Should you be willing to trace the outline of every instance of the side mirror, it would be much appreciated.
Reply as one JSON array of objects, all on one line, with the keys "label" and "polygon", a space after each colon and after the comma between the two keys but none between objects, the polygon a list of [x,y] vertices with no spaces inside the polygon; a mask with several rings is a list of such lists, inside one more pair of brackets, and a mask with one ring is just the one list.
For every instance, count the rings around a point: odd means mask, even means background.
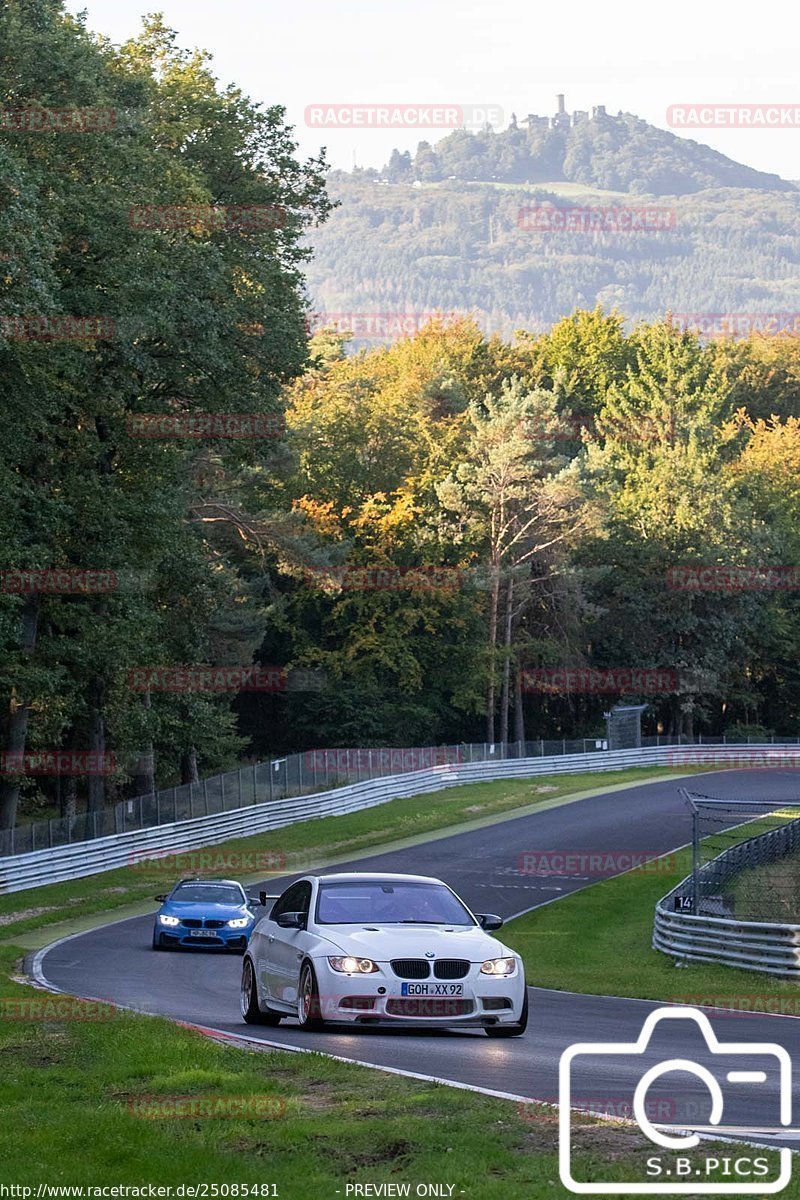
[{"label": "side mirror", "polygon": [[264,900],[262,899],[263,893],[259,896],[248,896],[247,899],[248,904],[254,906],[264,906]]},{"label": "side mirror", "polygon": [[167,894],[157,895],[153,898],[158,902],[163,904],[167,899]]},{"label": "side mirror", "polygon": [[503,926],[504,922],[503,918],[494,914],[476,914],[479,923],[482,928],[487,931],[491,931],[499,929]]},{"label": "side mirror", "polygon": [[294,928],[300,929],[304,928],[305,922],[304,914],[297,912],[286,912],[278,915],[276,922],[280,927],[289,929]]}]

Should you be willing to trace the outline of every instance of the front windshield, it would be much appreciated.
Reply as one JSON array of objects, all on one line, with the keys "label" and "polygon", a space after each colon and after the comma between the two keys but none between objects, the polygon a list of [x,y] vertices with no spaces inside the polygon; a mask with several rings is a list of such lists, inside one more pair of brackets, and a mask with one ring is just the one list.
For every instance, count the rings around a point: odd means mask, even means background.
[{"label": "front windshield", "polygon": [[243,894],[235,887],[228,885],[206,884],[197,883],[180,885],[174,892],[170,898],[172,902],[217,903],[241,906],[243,902]]},{"label": "front windshield", "polygon": [[438,924],[472,926],[476,923],[467,910],[449,889],[440,884],[430,883],[377,881],[343,883],[327,883],[320,886],[317,908],[317,924]]}]

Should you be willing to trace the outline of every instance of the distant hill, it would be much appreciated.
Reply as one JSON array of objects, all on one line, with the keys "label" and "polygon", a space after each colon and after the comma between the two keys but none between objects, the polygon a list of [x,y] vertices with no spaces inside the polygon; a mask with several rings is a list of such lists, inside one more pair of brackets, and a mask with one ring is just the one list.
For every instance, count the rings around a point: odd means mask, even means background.
[{"label": "distant hill", "polygon": [[[452,133],[432,147],[421,143],[415,155],[394,153],[386,168],[331,173],[328,188],[339,206],[313,237],[315,256],[306,273],[317,326],[330,314],[363,314],[361,334],[371,313],[383,318],[439,311],[474,312],[487,330],[511,334],[515,328],[545,328],[577,307],[617,307],[630,318],[656,319],[666,313],[800,313],[800,189],[791,182],[738,164],[702,145],[655,128],[628,114],[610,117],[599,111],[593,117],[565,113],[553,118],[536,118],[502,132]],[[670,218],[662,229],[589,231],[540,228],[523,215],[542,206],[610,210],[656,207]]]},{"label": "distant hill", "polygon": [[530,115],[519,124],[514,116],[508,129],[497,132],[488,127],[477,133],[457,129],[433,145],[421,141],[415,155],[394,151],[382,175],[391,182],[436,182],[451,178],[464,181],[522,183],[571,182],[604,189],[651,195],[682,195],[716,187],[755,188],[791,192],[795,185],[777,176],[749,168],[695,141],[681,137],[651,125],[632,114],[621,112],[612,117],[600,106],[592,114],[561,111],[551,118]]}]

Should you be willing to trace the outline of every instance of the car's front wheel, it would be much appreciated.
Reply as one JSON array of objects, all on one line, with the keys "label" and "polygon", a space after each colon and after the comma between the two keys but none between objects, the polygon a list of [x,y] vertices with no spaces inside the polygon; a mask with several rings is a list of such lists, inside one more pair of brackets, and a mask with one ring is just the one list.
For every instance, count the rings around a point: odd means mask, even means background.
[{"label": "car's front wheel", "polygon": [[152,942],[152,949],[158,951],[162,951],[167,948],[162,940],[161,934],[155,930],[154,930]]},{"label": "car's front wheel", "polygon": [[317,1031],[323,1028],[324,1022],[321,1016],[321,1006],[316,976],[311,962],[306,961],[301,968],[298,998],[298,1020],[301,1028],[311,1031]]},{"label": "car's front wheel", "polygon": [[246,1023],[276,1026],[280,1023],[283,1015],[269,1010],[265,1012],[259,1008],[256,980],[252,960],[246,956],[243,965],[241,988],[241,1012]]},{"label": "car's front wheel", "polygon": [[526,985],[522,1009],[519,1022],[513,1024],[489,1026],[485,1027],[485,1032],[489,1037],[502,1038],[522,1036],[526,1031],[528,1020],[528,994]]}]

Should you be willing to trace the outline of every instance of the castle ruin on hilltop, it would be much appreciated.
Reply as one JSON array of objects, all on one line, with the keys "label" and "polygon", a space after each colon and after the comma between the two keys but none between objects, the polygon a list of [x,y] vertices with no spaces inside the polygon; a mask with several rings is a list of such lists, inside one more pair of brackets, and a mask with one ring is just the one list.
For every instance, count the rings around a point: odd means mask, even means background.
[{"label": "castle ruin on hilltop", "polygon": [[593,106],[590,119],[589,112],[582,110],[576,110],[572,113],[567,112],[565,106],[565,95],[560,93],[557,97],[557,111],[552,117],[529,114],[523,119],[522,124],[527,124],[530,129],[551,129],[568,128],[579,124],[584,121],[606,116],[606,109],[604,105]]}]

